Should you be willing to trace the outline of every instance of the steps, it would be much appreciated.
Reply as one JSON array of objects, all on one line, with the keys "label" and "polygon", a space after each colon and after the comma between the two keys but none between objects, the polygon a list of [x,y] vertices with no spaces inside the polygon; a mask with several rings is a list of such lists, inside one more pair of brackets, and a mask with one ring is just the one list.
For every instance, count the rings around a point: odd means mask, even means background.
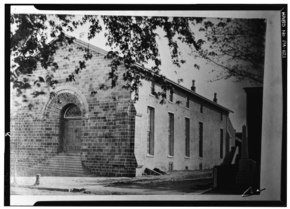
[{"label": "steps", "polygon": [[75,177],[79,177],[92,176],[82,165],[81,161],[81,157],[80,153],[60,153],[57,155],[52,157],[46,161],[37,165],[32,167],[29,171],[28,175],[32,175],[41,174],[41,176],[60,176]]}]

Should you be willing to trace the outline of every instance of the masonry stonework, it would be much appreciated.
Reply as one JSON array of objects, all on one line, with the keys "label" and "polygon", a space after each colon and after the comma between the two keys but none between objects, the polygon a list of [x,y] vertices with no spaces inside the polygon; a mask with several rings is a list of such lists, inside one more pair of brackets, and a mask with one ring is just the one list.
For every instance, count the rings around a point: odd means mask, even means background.
[{"label": "masonry stonework", "polygon": [[[62,147],[63,135],[63,112],[66,106],[70,104],[76,105],[82,111],[81,122],[81,158],[83,166],[95,175],[104,176],[135,176],[136,161],[134,154],[134,131],[135,117],[132,108],[130,92],[122,88],[122,83],[118,83],[115,88],[105,87],[108,89],[100,90],[92,96],[91,92],[98,88],[102,84],[109,85],[107,78],[110,69],[109,65],[110,61],[105,59],[103,54],[93,52],[93,59],[87,61],[85,69],[76,76],[75,82],[66,82],[65,80],[73,70],[78,60],[82,60],[83,52],[82,45],[74,43],[70,45],[61,47],[55,54],[55,61],[59,64],[59,69],[55,72],[55,77],[59,82],[56,89],[60,89],[52,99],[47,96],[40,96],[32,101],[33,106],[31,110],[27,108],[19,110],[11,116],[11,147],[16,149],[11,150],[11,168],[13,169],[16,160],[18,175],[32,175],[29,168],[34,167],[41,166],[41,163],[63,151]],[[39,65],[36,74],[40,76],[45,76],[46,71],[42,69]]]}]

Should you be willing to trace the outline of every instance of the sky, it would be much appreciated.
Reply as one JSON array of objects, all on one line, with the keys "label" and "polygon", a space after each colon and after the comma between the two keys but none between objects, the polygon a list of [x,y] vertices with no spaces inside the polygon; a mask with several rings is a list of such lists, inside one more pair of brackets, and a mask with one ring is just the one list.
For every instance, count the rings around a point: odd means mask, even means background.
[{"label": "sky", "polygon": [[[161,69],[161,74],[174,81],[177,82],[178,79],[182,78],[183,82],[179,84],[190,89],[193,80],[195,80],[196,90],[197,93],[207,98],[212,100],[214,93],[217,93],[218,103],[234,112],[230,114],[230,118],[234,127],[237,131],[241,131],[242,125],[246,124],[246,95],[243,88],[251,86],[251,83],[245,81],[241,82],[237,82],[233,79],[210,81],[216,78],[218,72],[222,70],[211,64],[207,63],[200,58],[196,58],[187,54],[183,58],[187,61],[180,68],[172,64],[170,54],[168,49],[167,40],[163,37],[161,32],[158,42],[162,62]],[[96,37],[90,40],[87,39],[88,26],[84,26],[79,28],[72,33],[68,33],[68,34],[91,44],[109,51],[109,47],[105,45],[106,41],[103,31],[96,35]],[[40,11],[36,11],[30,8],[26,9],[12,8],[11,12],[20,13],[37,13]],[[181,51],[187,53],[189,49],[185,46],[181,47]],[[198,64],[201,68],[198,70],[193,68],[194,64]],[[136,15],[147,15],[149,12],[141,12]],[[115,11],[108,14],[119,15]],[[76,14],[89,14],[83,11]],[[184,12],[175,15],[184,16]],[[48,11],[47,14],[52,14],[53,12]],[[214,68],[215,72],[212,72]]]},{"label": "sky", "polygon": [[[178,83],[178,79],[182,78],[184,80],[179,84],[189,89],[192,84],[192,80],[195,80],[196,90],[197,93],[211,100],[213,99],[215,93],[217,93],[218,103],[234,112],[229,114],[231,121],[236,131],[241,131],[243,125],[246,125],[246,94],[243,88],[252,86],[252,84],[246,81],[242,81],[236,82],[233,78],[225,80],[214,80],[221,69],[214,65],[205,62],[205,60],[188,55],[189,50],[185,45],[179,49],[185,54],[184,58],[187,62],[180,67],[178,67],[171,62],[171,58],[168,46],[168,41],[163,36],[162,32],[158,32],[160,36],[157,40],[160,52],[161,60],[161,74]],[[85,32],[88,31],[88,27],[84,26],[69,34],[77,38],[96,46],[109,51],[110,47],[105,45],[106,41],[103,30],[92,39],[88,40]],[[197,63],[200,67],[199,71],[193,67]]]}]

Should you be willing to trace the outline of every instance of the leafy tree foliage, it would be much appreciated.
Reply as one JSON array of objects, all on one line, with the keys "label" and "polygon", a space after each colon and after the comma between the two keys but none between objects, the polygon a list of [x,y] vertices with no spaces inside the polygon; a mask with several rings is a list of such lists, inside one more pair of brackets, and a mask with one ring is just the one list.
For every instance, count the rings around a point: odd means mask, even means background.
[{"label": "leafy tree foliage", "polygon": [[[54,61],[53,56],[57,49],[57,45],[53,43],[56,39],[67,44],[73,43],[74,38],[66,37],[65,32],[71,32],[85,25],[89,25],[89,30],[87,34],[88,39],[94,38],[99,32],[104,31],[107,43],[111,48],[105,58],[111,60],[111,71],[108,76],[111,81],[111,86],[115,87],[117,79],[124,79],[126,83],[125,87],[135,92],[138,100],[138,88],[141,84],[141,79],[153,79],[161,85],[163,92],[156,92],[156,97],[161,97],[161,103],[166,96],[166,90],[171,88],[165,77],[160,74],[161,59],[157,40],[160,36],[160,30],[165,34],[163,38],[167,39],[171,57],[172,63],[179,67],[187,61],[182,58],[181,44],[186,44],[191,50],[193,56],[202,58],[211,63],[221,72],[217,79],[227,79],[233,77],[239,80],[249,80],[258,84],[262,84],[263,80],[265,21],[261,19],[213,19],[194,17],[159,17],[137,16],[99,16],[85,15],[81,17],[68,15],[45,15],[23,14],[12,14],[10,20],[11,24],[10,41],[11,65],[10,78],[13,89],[17,90],[17,95],[23,97],[23,101],[27,101],[24,91],[28,89],[33,89],[33,98],[46,93],[42,90],[38,90],[34,88],[43,85],[53,89],[57,83],[52,74],[58,69],[58,65]],[[67,81],[73,83],[76,74],[80,73],[86,66],[86,61],[92,58],[90,51],[85,48],[83,58],[72,74],[68,76]],[[36,70],[37,62],[50,73],[45,76],[40,76],[36,78],[32,78],[31,74]],[[127,69],[122,78],[117,77],[118,68],[122,63]],[[140,71],[136,69],[142,67],[147,63],[151,64],[151,70]],[[198,69],[202,67],[194,63],[194,68]],[[99,88],[105,88],[101,84]]]},{"label": "leafy tree foliage", "polygon": [[206,37],[205,41],[209,43],[209,46],[204,48],[197,53],[208,61],[223,69],[217,79],[226,79],[233,77],[240,81],[246,79],[257,84],[263,84],[264,58],[264,49],[266,24],[264,20],[258,19],[218,19],[215,24],[209,21],[204,21],[204,26],[199,29],[199,31],[204,31],[205,37]]}]

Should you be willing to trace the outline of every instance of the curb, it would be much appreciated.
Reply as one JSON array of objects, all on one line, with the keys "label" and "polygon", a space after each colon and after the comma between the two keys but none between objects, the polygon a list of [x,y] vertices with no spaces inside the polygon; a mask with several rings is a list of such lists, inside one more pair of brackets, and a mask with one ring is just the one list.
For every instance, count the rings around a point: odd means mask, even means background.
[{"label": "curb", "polygon": [[[31,186],[27,185],[14,185],[11,187],[20,188],[27,188],[32,189],[45,190],[54,191],[69,192],[77,192],[75,191],[80,189],[74,189],[76,188],[72,189],[61,188],[45,187]],[[81,188],[80,190],[82,190]]]}]

